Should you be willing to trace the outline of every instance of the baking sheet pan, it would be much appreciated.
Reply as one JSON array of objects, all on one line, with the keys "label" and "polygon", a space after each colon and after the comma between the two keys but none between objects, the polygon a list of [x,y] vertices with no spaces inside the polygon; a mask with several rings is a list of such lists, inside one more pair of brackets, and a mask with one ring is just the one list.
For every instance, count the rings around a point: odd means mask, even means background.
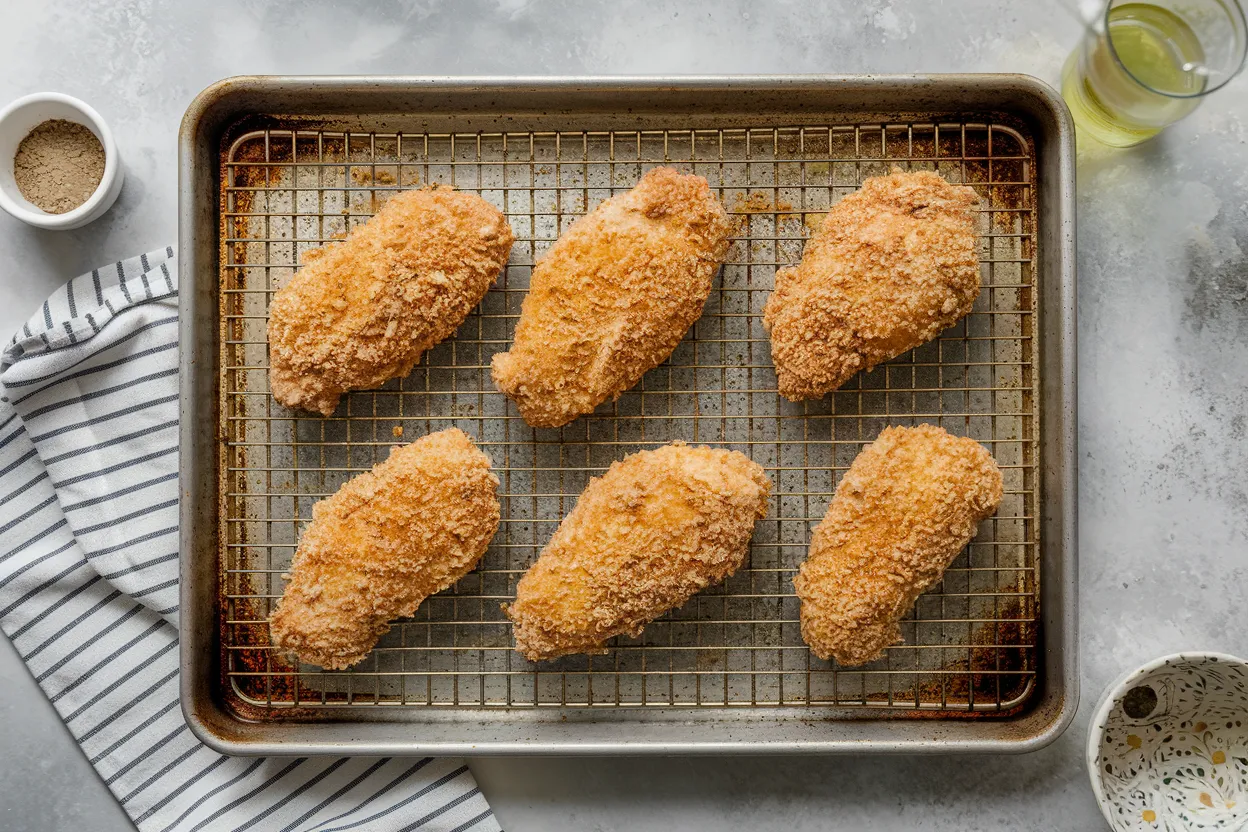
[{"label": "baking sheet pan", "polygon": [[[1051,90],[1015,75],[941,78],[467,81],[400,79],[238,79],[205,91],[183,127],[183,275],[184,383],[184,702],[193,725],[209,742],[235,753],[426,753],[443,750],[509,753],[1022,749],[1054,737],[1073,708],[1073,282],[1068,124]],[[489,355],[506,348],[532,263],[572,220],[658,163],[706,175],[733,216],[735,241],[705,314],[671,359],[615,403],[560,430],[530,430],[488,381]],[[498,608],[588,480],[624,454],[678,438],[739,448],[765,466],[776,484],[772,512],[756,532],[747,569],[649,627],[641,638],[616,640],[609,654],[532,665],[510,651],[510,629]],[[339,237],[397,190],[434,181],[475,191],[505,209],[519,239],[505,274],[474,315],[407,378],[376,392],[352,393],[331,419],[290,413],[268,397],[264,330],[267,301],[307,249]],[[805,235],[835,200],[892,166],[935,169],[978,190],[984,290],[972,316],[933,342],[860,377],[822,402],[794,404],[779,400],[759,316],[775,267],[797,262]],[[268,648],[265,622],[312,502],[385,456],[390,445],[454,424],[471,433],[491,456],[502,481],[504,524],[479,569],[393,629],[363,665],[339,674],[294,665]],[[841,472],[882,426],[931,421],[986,443],[1005,470],[1007,495],[997,515],[902,625],[907,641],[878,662],[852,670],[813,658],[801,643],[790,579]]]}]

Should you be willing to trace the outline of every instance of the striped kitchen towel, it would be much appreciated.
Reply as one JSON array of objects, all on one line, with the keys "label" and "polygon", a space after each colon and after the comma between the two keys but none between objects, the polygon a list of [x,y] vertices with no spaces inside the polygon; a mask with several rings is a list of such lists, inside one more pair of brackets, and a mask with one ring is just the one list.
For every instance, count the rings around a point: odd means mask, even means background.
[{"label": "striped kitchen towel", "polygon": [[461,759],[230,758],[199,744],[185,724],[178,701],[177,273],[171,247],[80,276],[50,298],[3,351],[0,371],[0,624],[98,772],[142,832],[242,830],[498,830],[499,826]]}]

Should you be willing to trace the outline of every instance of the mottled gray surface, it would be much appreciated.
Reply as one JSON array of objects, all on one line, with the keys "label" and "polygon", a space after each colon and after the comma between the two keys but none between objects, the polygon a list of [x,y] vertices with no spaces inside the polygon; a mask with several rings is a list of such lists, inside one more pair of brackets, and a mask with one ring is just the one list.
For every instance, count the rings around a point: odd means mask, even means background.
[{"label": "mottled gray surface", "polygon": [[[1051,748],[1022,758],[933,758],[618,760],[481,760],[472,766],[508,830],[756,829],[1096,829],[1101,825],[1083,772],[1082,743],[1090,711],[1101,689],[1123,669],[1163,652],[1196,647],[1248,654],[1243,625],[1248,574],[1248,359],[1248,78],[1242,77],[1157,142],[1128,152],[1083,152],[1079,172],[1082,707],[1075,725]],[[93,265],[171,242],[175,232],[175,136],[180,115],[197,90],[223,76],[242,73],[530,73],[1023,71],[1053,80],[1079,29],[1072,0],[1027,2],[913,0],[649,3],[529,2],[522,0],[347,3],[233,0],[202,4],[88,0],[77,2],[6,4],[0,12],[0,102],[34,90],[56,89],[85,98],[113,124],[129,174],[114,211],[87,229],[59,234],[34,231],[0,215],[0,331],[8,332],[61,281]],[[0,828],[38,831],[76,828],[104,832],[128,826],[6,643],[0,649]]]}]

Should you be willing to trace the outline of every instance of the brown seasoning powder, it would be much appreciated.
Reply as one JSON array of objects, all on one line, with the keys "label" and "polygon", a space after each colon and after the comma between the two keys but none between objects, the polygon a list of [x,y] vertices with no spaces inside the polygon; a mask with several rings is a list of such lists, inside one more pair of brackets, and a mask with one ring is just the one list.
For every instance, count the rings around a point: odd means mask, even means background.
[{"label": "brown seasoning powder", "polygon": [[105,166],[105,153],[100,141],[88,127],[66,120],[53,118],[38,125],[21,141],[14,159],[14,174],[17,186],[24,197],[39,208],[51,214],[63,214],[85,203],[102,180]]}]

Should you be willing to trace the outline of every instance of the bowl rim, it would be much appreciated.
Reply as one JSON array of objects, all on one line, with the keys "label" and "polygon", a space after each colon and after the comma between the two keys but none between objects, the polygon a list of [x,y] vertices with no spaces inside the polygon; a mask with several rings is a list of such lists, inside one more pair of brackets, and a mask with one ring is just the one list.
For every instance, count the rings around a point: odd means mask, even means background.
[{"label": "bowl rim", "polygon": [[1165,665],[1176,661],[1211,660],[1248,667],[1248,660],[1235,655],[1217,651],[1195,650],[1186,650],[1162,655],[1122,674],[1106,688],[1093,713],[1089,726],[1085,749],[1085,764],[1093,793],[1104,818],[1111,828],[1115,828],[1102,783],[1098,761],[1104,733],[1104,723],[1113,705],[1135,682]]},{"label": "bowl rim", "polygon": [[[119,163],[117,148],[112,133],[107,124],[96,110],[78,98],[59,92],[36,92],[19,97],[0,110],[0,130],[6,120],[19,110],[29,105],[44,102],[55,102],[65,105],[78,112],[100,138],[105,154],[105,167],[100,181],[90,196],[80,205],[63,214],[51,214],[31,211],[13,199],[5,187],[0,187],[0,206],[8,213],[32,226],[52,230],[58,230],[76,227],[89,219],[108,195],[117,176]],[[0,163],[9,163],[1,159]]]}]

